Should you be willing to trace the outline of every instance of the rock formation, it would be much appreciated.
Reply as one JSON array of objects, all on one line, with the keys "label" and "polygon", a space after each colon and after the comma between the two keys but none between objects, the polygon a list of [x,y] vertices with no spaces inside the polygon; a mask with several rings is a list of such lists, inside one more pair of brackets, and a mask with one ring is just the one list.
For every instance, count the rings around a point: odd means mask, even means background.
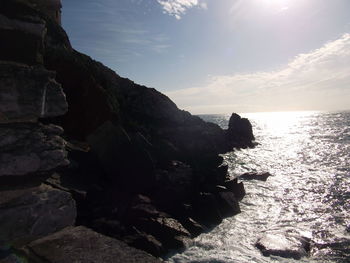
[{"label": "rock formation", "polygon": [[[231,151],[235,147],[250,147],[254,138],[249,121],[232,114],[228,130],[222,130],[218,125],[205,122],[199,118],[179,109],[169,98],[155,90],[137,84],[120,76],[100,63],[73,49],[65,32],[58,24],[39,9],[21,0],[1,0],[0,5],[0,35],[2,40],[0,44],[0,207],[0,248],[6,248],[4,262],[10,262],[14,248],[21,256],[37,262],[66,262],[78,260],[102,258],[103,262],[115,262],[112,258],[118,255],[126,259],[120,262],[157,262],[155,258],[126,246],[115,239],[159,257],[167,255],[172,249],[183,250],[189,239],[220,223],[223,218],[240,212],[238,201],[244,197],[244,185],[228,178],[227,167],[219,154]],[[88,251],[95,242],[96,246],[93,251]],[[26,43],[27,49],[17,43]]]}]

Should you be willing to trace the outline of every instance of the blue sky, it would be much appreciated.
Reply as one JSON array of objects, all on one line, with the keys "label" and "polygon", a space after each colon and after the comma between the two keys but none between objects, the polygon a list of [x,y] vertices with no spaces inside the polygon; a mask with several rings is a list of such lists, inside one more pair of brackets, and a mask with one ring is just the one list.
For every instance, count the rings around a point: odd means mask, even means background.
[{"label": "blue sky", "polygon": [[350,109],[350,0],[72,0],[63,0],[63,26],[66,30],[74,47],[110,67],[123,77],[127,77],[140,84],[156,88],[170,97],[178,106],[195,114],[204,113],[216,113],[295,110],[333,110]]}]

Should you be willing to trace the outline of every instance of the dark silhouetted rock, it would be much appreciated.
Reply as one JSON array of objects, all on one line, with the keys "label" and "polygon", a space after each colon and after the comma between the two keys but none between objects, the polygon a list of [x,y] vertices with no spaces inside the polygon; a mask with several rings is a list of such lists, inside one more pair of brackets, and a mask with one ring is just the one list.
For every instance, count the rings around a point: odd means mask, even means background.
[{"label": "dark silhouetted rock", "polygon": [[217,192],[216,197],[218,205],[218,210],[219,208],[220,213],[223,217],[227,217],[235,215],[241,212],[238,201],[233,193],[229,191],[222,191],[218,193]]},{"label": "dark silhouetted rock", "polygon": [[0,13],[0,34],[1,38],[0,45],[0,60],[9,61],[14,61],[31,65],[42,64],[43,62],[44,44],[44,40],[46,33],[45,21],[36,17],[29,17],[18,19],[10,18]]},{"label": "dark silhouetted rock", "polygon": [[240,201],[241,200],[242,200],[246,193],[245,190],[244,186],[242,182],[238,183],[238,180],[236,179],[232,179],[234,180],[229,180],[224,183],[224,186],[235,195],[236,199]]},{"label": "dark silhouetted rock", "polygon": [[159,189],[155,194],[154,198],[162,204],[167,205],[174,202],[180,202],[189,198],[192,193],[193,189],[193,172],[191,167],[179,161],[172,161],[167,167],[166,169],[158,170],[156,172],[156,181],[157,189]]},{"label": "dark silhouetted rock", "polygon": [[255,139],[253,133],[252,126],[249,120],[245,118],[241,118],[238,114],[234,113],[230,116],[229,122],[229,126],[227,132],[229,142],[230,141],[237,147],[242,147],[247,146],[251,147],[253,146],[252,141]]},{"label": "dark silhouetted rock", "polygon": [[138,192],[144,190],[153,185],[155,180],[153,160],[147,150],[149,146],[145,140],[142,140],[138,134],[130,137],[122,127],[113,125],[112,122],[106,122],[92,134],[88,138],[92,150],[98,157],[102,167],[117,187],[126,188],[134,192]]},{"label": "dark silhouetted rock", "polygon": [[37,187],[21,189],[5,190],[0,190],[0,224],[1,228],[0,235],[0,244],[24,244],[35,239],[47,235],[74,224],[76,216],[75,203],[70,194],[66,192],[58,190],[46,185],[41,185]]},{"label": "dark silhouetted rock", "polygon": [[250,173],[245,173],[240,176],[241,179],[250,180],[256,180],[265,181],[269,178],[268,177],[272,176],[269,172],[259,173],[252,172]]},{"label": "dark silhouetted rock", "polygon": [[201,193],[197,196],[196,196],[193,202],[193,217],[194,219],[207,227],[211,227],[217,225],[221,223],[223,218],[219,210],[219,208],[217,200],[214,195],[215,194],[209,193]]},{"label": "dark silhouetted rock", "polygon": [[25,249],[26,253],[30,259],[36,262],[35,260],[53,263],[81,262],[88,263],[104,262],[105,263],[157,263],[161,261],[144,252],[128,246],[124,243],[115,239],[101,235],[87,228],[80,226],[81,227],[67,228],[54,234],[35,241],[29,244]]}]

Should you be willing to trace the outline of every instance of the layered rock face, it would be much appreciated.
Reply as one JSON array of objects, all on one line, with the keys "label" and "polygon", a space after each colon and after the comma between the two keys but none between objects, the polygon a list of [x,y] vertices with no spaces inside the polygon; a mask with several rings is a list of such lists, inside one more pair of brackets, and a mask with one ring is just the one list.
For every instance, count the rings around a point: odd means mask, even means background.
[{"label": "layered rock face", "polygon": [[[159,262],[144,252],[131,248],[120,242],[98,234],[89,229],[76,227],[77,207],[73,197],[84,196],[83,192],[62,187],[58,182],[56,171],[65,170],[70,163],[66,151],[67,142],[61,137],[64,132],[62,127],[47,123],[43,124],[41,120],[62,115],[69,111],[65,95],[60,84],[55,81],[56,73],[45,68],[43,64],[44,41],[55,41],[46,37],[47,27],[44,16],[20,1],[1,1],[0,8],[0,165],[0,262],[41,262],[45,256],[45,262],[97,262]],[[70,244],[65,248],[57,249],[57,244]],[[121,257],[120,261],[115,261],[116,257]],[[95,250],[89,250],[93,246]]]},{"label": "layered rock face", "polygon": [[[11,244],[18,246],[73,225],[76,217],[76,224],[86,226],[62,231],[29,244],[19,252],[35,261],[45,258],[46,262],[65,262],[65,253],[67,261],[83,260],[82,253],[100,237],[96,250],[89,251],[91,258],[103,252],[127,258],[131,256],[117,252],[125,249],[120,243],[86,229],[87,227],[157,256],[166,256],[172,249],[183,250],[189,239],[220,223],[224,217],[240,213],[239,202],[244,196],[243,184],[229,178],[221,154],[240,147],[252,147],[253,133],[249,121],[233,113],[228,130],[222,130],[218,125],[205,122],[199,118],[179,109],[169,98],[155,90],[137,84],[118,75],[110,69],[73,49],[63,29],[43,13],[28,6],[22,0],[1,0],[0,5],[0,36],[6,38],[0,51],[0,193],[5,197],[0,200],[0,209],[6,213],[0,213],[0,223],[8,229],[0,237],[0,245]],[[136,256],[130,258],[130,262],[154,262],[145,254],[141,253],[147,261],[140,260],[138,252],[131,250]],[[28,43],[28,48],[18,52],[16,45],[10,47],[13,41]],[[104,262],[115,262],[107,255],[100,255]],[[9,217],[20,226],[17,230],[9,221]],[[26,215],[26,220],[21,220],[20,215]],[[57,244],[65,244],[57,250]],[[80,249],[81,253],[76,254],[75,249]]]},{"label": "layered rock face", "polygon": [[56,73],[46,70],[41,64],[43,60],[43,47],[46,31],[45,22],[37,17],[27,17],[23,19],[14,18],[5,14],[0,14],[0,33],[1,37],[0,60],[0,211],[0,247],[19,246],[74,224],[76,216],[76,205],[70,194],[43,184],[41,178],[47,176],[50,171],[69,164],[65,147],[66,142],[59,136],[64,132],[62,128],[55,125],[43,125],[37,119],[44,117],[51,117],[61,115],[67,112],[68,106],[61,86],[54,79]]}]

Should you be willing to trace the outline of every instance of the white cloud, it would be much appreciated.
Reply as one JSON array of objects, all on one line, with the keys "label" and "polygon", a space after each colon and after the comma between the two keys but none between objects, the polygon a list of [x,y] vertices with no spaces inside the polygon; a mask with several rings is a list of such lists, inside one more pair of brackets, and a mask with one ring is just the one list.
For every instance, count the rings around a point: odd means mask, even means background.
[{"label": "white cloud", "polygon": [[350,109],[350,34],[344,34],[342,37],[306,54],[300,54],[281,69],[274,71],[227,75],[211,77],[209,81],[205,86],[179,90],[168,92],[167,95],[177,103],[180,108],[184,108],[194,113],[228,113],[233,111],[242,112],[293,110],[323,110]]},{"label": "white cloud", "polygon": [[197,7],[204,9],[207,9],[207,3],[202,0],[157,0],[157,1],[162,7],[165,13],[175,17],[177,19],[181,19],[182,15],[184,15],[188,9],[198,6]]}]

